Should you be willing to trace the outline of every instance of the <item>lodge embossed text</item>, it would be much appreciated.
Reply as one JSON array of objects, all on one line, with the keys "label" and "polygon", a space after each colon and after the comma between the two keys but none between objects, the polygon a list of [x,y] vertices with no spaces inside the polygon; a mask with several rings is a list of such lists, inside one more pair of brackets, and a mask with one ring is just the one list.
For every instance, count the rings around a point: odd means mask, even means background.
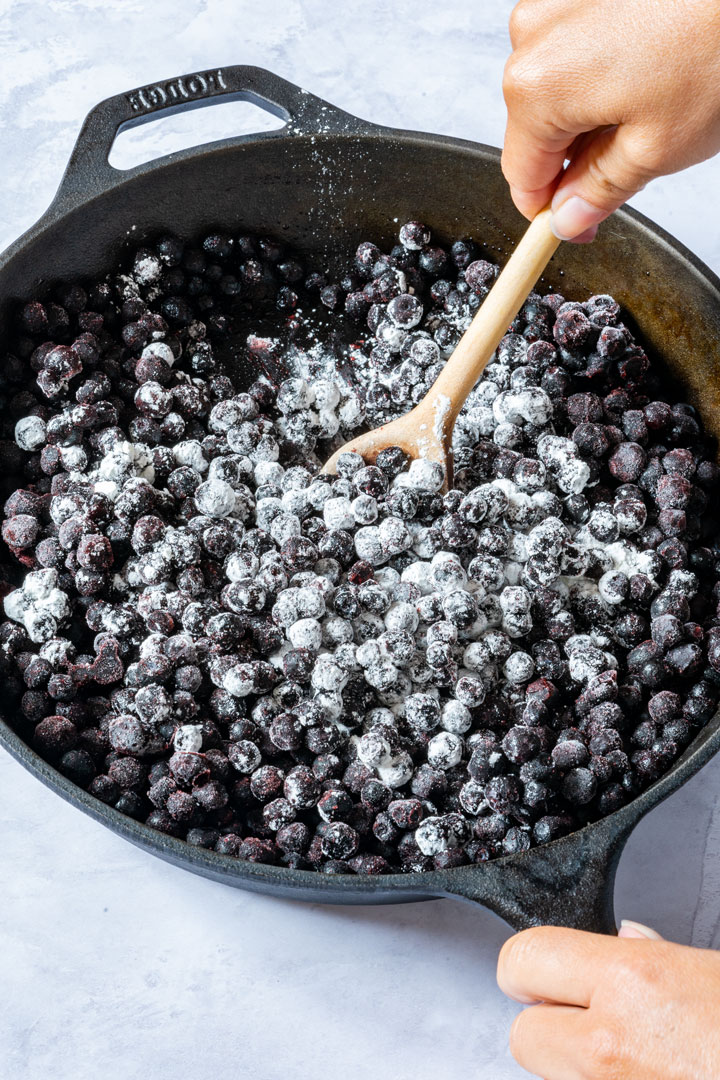
[{"label": "lodge embossed text", "polygon": [[222,69],[217,69],[174,79],[164,83],[153,84],[139,89],[127,95],[127,100],[134,112],[138,113],[166,107],[196,98],[215,93],[219,90],[227,90],[227,86]]}]

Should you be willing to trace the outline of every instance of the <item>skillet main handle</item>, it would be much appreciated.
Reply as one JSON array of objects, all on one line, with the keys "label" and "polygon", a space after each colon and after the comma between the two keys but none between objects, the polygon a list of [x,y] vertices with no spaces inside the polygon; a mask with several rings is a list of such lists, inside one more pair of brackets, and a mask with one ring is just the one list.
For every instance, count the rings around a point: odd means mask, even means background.
[{"label": "skillet main handle", "polygon": [[524,853],[470,867],[460,868],[447,872],[447,893],[480,903],[502,917],[516,931],[539,925],[555,925],[615,935],[616,927],[613,898],[616,869],[624,846],[635,822],[624,821],[620,826],[609,817],[566,837]]},{"label": "skillet main handle", "polygon": [[[150,171],[166,160],[161,157],[127,170],[114,169],[107,161],[113,142],[120,131],[152,121],[160,114],[164,116],[205,107],[221,101],[248,101],[287,121],[282,128],[258,134],[238,136],[222,142],[226,146],[249,140],[326,133],[354,134],[373,129],[373,125],[349,114],[268,70],[248,65],[235,65],[188,74],[146,85],[106,99],[94,107],[85,119],[54,201],[70,205],[115,187],[126,179]],[[173,161],[191,157],[202,151],[198,147],[171,154]]]}]

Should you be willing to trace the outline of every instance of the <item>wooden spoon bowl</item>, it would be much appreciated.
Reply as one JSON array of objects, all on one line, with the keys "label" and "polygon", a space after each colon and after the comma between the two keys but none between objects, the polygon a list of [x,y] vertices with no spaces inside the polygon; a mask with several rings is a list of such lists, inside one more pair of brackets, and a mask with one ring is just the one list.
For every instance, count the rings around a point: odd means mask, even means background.
[{"label": "wooden spoon bowl", "polygon": [[420,403],[409,413],[376,429],[356,436],[337,450],[322,468],[324,473],[336,474],[339,455],[348,452],[356,452],[369,464],[373,464],[381,450],[397,445],[412,458],[424,458],[441,463],[445,470],[445,490],[452,484],[452,435],[456,419],[466,400],[503,337],[560,243],[550,229],[551,212],[547,207],[534,218],[435,382]]}]

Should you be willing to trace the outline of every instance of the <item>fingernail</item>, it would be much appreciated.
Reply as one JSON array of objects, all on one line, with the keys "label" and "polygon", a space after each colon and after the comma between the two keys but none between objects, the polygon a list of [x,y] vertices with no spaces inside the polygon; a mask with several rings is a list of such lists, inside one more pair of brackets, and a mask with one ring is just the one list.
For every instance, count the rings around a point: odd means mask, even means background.
[{"label": "fingernail", "polygon": [[579,196],[573,195],[561,202],[561,196],[556,196],[560,204],[556,207],[553,199],[551,227],[555,236],[562,240],[572,240],[592,227],[598,225],[607,215],[606,211],[600,209]]},{"label": "fingernail", "polygon": [[655,940],[663,940],[661,936],[654,930],[642,924],[629,920],[622,919],[617,937],[638,939],[641,938]]},{"label": "fingernail", "polygon": [[595,225],[587,229],[579,235],[572,238],[571,243],[578,244],[589,244],[594,240],[597,234],[599,226]]}]

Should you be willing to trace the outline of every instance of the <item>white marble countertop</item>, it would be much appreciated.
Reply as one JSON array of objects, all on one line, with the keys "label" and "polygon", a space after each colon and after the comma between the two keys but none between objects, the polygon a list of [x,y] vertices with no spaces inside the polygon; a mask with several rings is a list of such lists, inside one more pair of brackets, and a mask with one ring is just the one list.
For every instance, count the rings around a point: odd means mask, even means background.
[{"label": "white marble countertop", "polygon": [[[438,1080],[467,1076],[507,1080],[524,1076],[507,1053],[507,1031],[517,1008],[497,992],[494,975],[497,952],[509,931],[485,910],[450,900],[393,907],[344,909],[294,904],[239,892],[193,877],[134,849],[53,796],[4,753],[0,755],[0,1075],[15,1080],[111,1080],[251,1078],[255,1080],[313,1080],[324,1072],[351,1080]],[[84,113],[101,98],[148,82],[231,63],[264,65],[344,108],[378,122],[501,144],[504,118],[500,84],[512,0],[448,0],[444,3],[368,0],[157,0],[151,5],[138,0],[0,0],[0,250],[34,221],[52,198]],[[618,915],[646,921],[676,940],[720,947],[720,759],[644,820],[632,838],[620,865],[616,898]],[[714,205],[720,180],[720,159],[653,185],[633,202],[720,271],[720,230],[710,228],[702,206]],[[240,106],[225,106],[154,125],[128,138],[123,154],[161,152],[232,131],[256,126]]]}]

